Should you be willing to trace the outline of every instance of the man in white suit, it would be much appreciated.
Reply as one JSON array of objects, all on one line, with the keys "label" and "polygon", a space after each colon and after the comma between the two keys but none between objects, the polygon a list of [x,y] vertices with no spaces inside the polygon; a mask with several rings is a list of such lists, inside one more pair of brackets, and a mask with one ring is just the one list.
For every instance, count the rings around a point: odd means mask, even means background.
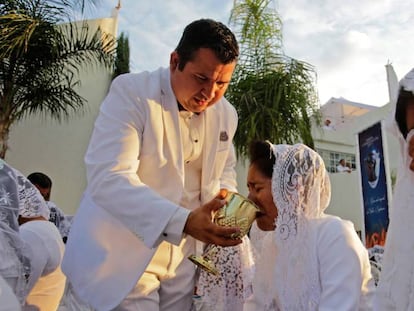
[{"label": "man in white suit", "polygon": [[236,160],[232,142],[238,120],[236,110],[223,96],[228,86],[235,68],[239,51],[234,34],[224,24],[208,19],[200,19],[187,26],[177,47],[171,54],[169,69],[161,68],[156,71],[122,75],[115,79],[108,94],[101,107],[85,158],[88,184],[69,236],[63,264],[63,268],[77,296],[98,310],[154,310],[185,311],[190,309],[195,277],[195,266],[186,257],[196,252],[196,240],[223,246],[235,246],[242,241],[230,237],[240,229],[217,226],[211,222],[211,213],[225,204],[218,194],[221,188],[236,192],[235,167]]}]

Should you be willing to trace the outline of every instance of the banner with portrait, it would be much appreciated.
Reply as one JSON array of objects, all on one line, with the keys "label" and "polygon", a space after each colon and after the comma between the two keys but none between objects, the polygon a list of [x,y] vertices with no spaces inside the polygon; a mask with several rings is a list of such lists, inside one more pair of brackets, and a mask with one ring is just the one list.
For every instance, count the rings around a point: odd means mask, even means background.
[{"label": "banner with portrait", "polygon": [[364,235],[365,244],[368,249],[377,248],[384,248],[389,221],[388,204],[389,200],[385,164],[383,139],[381,122],[379,122],[358,133],[358,149],[359,153],[360,181],[363,205]]}]

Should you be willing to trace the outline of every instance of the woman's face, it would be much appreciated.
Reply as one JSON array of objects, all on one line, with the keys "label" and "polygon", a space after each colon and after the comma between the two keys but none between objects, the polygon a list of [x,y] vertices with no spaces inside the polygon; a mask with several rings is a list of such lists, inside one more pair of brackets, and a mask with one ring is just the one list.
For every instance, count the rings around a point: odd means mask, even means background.
[{"label": "woman's face", "polygon": [[406,110],[406,119],[408,133],[411,129],[414,129],[414,99],[412,99],[408,102]]},{"label": "woman's face", "polygon": [[261,230],[267,231],[271,231],[275,229],[275,220],[278,214],[277,209],[273,201],[273,197],[271,189],[271,179],[261,173],[257,168],[255,164],[251,164],[248,171],[247,182],[249,193],[248,198],[251,200],[259,207],[260,211],[257,215],[256,221],[258,226]]}]

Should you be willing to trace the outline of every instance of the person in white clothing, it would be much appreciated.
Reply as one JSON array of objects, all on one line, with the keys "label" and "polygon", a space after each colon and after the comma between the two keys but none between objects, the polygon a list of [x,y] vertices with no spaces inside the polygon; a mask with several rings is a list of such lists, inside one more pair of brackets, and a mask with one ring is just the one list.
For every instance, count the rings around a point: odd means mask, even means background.
[{"label": "person in white clothing", "polygon": [[322,158],[314,151],[303,144],[289,145],[274,145],[268,142],[256,141],[250,145],[250,163],[247,180],[249,192],[249,198],[257,204],[261,211],[256,220],[259,229],[272,232],[264,236],[256,264],[256,270],[253,282],[253,295],[245,302],[244,311],[294,310],[299,311],[326,310],[371,310],[374,287],[367,250],[363,246],[351,222],[323,213],[330,201],[331,190],[329,178]]},{"label": "person in white clothing", "polygon": [[17,298],[20,306],[24,304],[27,294],[28,288],[27,284],[31,273],[32,267],[30,261],[30,253],[24,242],[20,236],[18,219],[19,215],[19,193],[17,183],[17,178],[15,170],[0,159],[0,274]]},{"label": "person in white clothing", "polygon": [[340,160],[337,166],[337,172],[346,172],[350,173],[352,171],[350,167],[348,166],[347,165],[345,159],[340,159]]},{"label": "person in white clothing", "polygon": [[23,308],[25,310],[30,307],[35,307],[42,311],[56,311],[58,307],[64,291],[66,279],[60,268],[64,250],[64,244],[57,228],[54,224],[48,221],[50,217],[50,211],[45,200],[39,190],[24,176],[19,171],[15,170],[19,194],[19,210],[20,236],[26,246],[31,267],[31,272],[27,282],[27,287],[26,302]]},{"label": "person in white clothing", "polygon": [[226,204],[219,194],[221,189],[236,191],[235,167],[236,159],[232,142],[238,120],[236,109],[223,97],[230,82],[238,57],[238,45],[233,33],[224,24],[208,19],[191,22],[185,29],[176,49],[171,53],[169,67],[147,72],[120,75],[113,82],[107,96],[101,106],[85,158],[88,185],[80,206],[73,220],[67,243],[62,267],[76,296],[97,310],[110,310],[181,311],[191,309],[196,267],[187,257],[196,252],[196,240],[223,246],[235,246],[241,243],[241,239],[232,239],[232,234],[239,232],[239,228],[218,226],[212,222],[211,213]]},{"label": "person in white clothing", "polygon": [[390,219],[384,251],[379,282],[375,297],[375,310],[383,311],[396,310],[414,310],[414,263],[413,259],[414,255],[414,198],[413,194],[414,178],[414,68],[399,82],[399,90],[393,111],[387,124],[390,131],[398,140],[400,144],[400,161],[397,173],[397,178],[394,190],[392,208],[390,208]]},{"label": "person in white clothing", "polygon": [[45,200],[50,212],[49,221],[55,224],[59,231],[62,237],[65,244],[69,233],[70,227],[70,222],[65,214],[54,202],[50,201],[50,199],[52,188],[52,181],[50,177],[45,174],[41,172],[33,172],[26,177],[39,191],[42,195]]},{"label": "person in white clothing", "polygon": [[17,170],[0,160],[0,235],[0,274],[8,283],[19,300],[23,310],[56,311],[63,293],[66,278],[60,270],[60,265],[63,255],[64,245],[56,226],[48,221],[49,211],[43,198],[37,188]]}]

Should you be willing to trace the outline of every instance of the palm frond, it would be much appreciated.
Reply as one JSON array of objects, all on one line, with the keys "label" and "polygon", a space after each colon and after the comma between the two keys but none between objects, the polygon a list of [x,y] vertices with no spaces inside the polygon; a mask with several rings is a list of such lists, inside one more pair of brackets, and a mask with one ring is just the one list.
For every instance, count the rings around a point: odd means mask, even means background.
[{"label": "palm frond", "polygon": [[[80,71],[95,66],[102,65],[112,70],[116,43],[115,38],[97,29],[92,31],[86,23],[67,22],[74,5],[85,4],[87,1],[72,1],[64,0],[60,1],[32,0],[10,0],[0,8],[0,127],[4,133],[8,133],[8,127],[15,121],[35,113],[43,113],[52,117],[59,121],[66,119],[73,113],[82,113],[86,100],[75,91],[81,82],[79,75]],[[0,149],[2,157],[4,150],[6,136],[0,136]]]},{"label": "palm frond", "polygon": [[316,78],[316,73],[312,65],[290,58],[283,53],[282,38],[282,22],[276,11],[271,8],[272,0],[234,0],[234,5],[230,19],[230,23],[238,36],[240,44],[241,55],[233,79],[226,96],[234,104],[239,115],[239,124],[234,141],[238,156],[245,157],[249,148],[246,143],[255,140],[269,140],[275,143],[294,143],[300,140],[310,146],[314,146],[311,134],[311,120],[315,117],[318,121],[318,98],[315,90]]}]

